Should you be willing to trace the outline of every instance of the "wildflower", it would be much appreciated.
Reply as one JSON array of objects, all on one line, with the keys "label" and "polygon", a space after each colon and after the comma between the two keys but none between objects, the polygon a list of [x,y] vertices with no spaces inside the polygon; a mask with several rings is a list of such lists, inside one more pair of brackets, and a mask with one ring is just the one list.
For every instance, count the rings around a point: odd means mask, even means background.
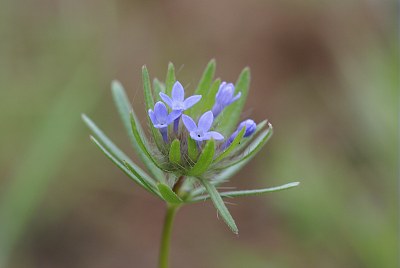
[{"label": "wildflower", "polygon": [[221,113],[224,108],[240,98],[241,94],[241,92],[240,92],[234,96],[235,88],[235,86],[231,83],[222,82],[216,95],[215,99],[215,103],[212,109],[212,114],[213,112],[214,117],[216,117]]},{"label": "wildflower", "polygon": [[256,124],[252,119],[248,119],[246,120],[241,122],[238,127],[237,129],[223,145],[222,148],[223,149],[227,148],[233,141],[242,129],[245,127],[245,132],[243,136],[244,138],[249,137],[255,132],[256,128]]},{"label": "wildflower", "polygon": [[192,118],[186,115],[183,115],[182,118],[184,124],[188,131],[189,131],[191,138],[195,140],[200,142],[200,141],[212,139],[217,140],[222,140],[224,139],[223,135],[218,132],[214,131],[209,131],[213,122],[214,118],[212,111],[208,111],[203,114],[200,118],[197,126],[196,124]]},{"label": "wildflower", "polygon": [[[169,106],[170,106],[173,111],[179,111],[182,115],[182,112],[188,109],[198,102],[203,97],[200,95],[195,95],[191,96],[186,99],[184,99],[184,93],[185,95],[184,89],[182,85],[179,81],[176,81],[172,89],[172,98],[169,97],[169,96],[162,92],[159,94],[162,100]],[[174,131],[178,133],[179,121],[180,117],[177,117],[174,123]]]},{"label": "wildflower", "polygon": [[168,125],[181,115],[182,114],[178,111],[172,111],[169,115],[165,104],[160,101],[156,103],[154,107],[154,111],[150,109],[149,109],[148,113],[154,127],[159,129],[160,133],[161,133],[164,141],[167,142],[168,140]]}]

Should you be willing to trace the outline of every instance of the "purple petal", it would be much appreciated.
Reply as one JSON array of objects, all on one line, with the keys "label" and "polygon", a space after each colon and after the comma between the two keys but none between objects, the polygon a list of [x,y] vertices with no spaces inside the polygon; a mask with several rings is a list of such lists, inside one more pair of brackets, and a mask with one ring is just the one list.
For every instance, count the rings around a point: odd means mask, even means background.
[{"label": "purple petal", "polygon": [[192,131],[191,133],[190,131],[190,135],[193,140],[199,141],[203,141],[205,137],[203,136],[198,137],[200,136],[197,134],[197,133]]},{"label": "purple petal", "polygon": [[158,123],[166,123],[168,114],[167,108],[166,108],[165,104],[160,101],[155,104],[154,111],[155,116],[157,119]]},{"label": "purple petal", "polygon": [[184,103],[184,108],[185,110],[188,109],[198,102],[203,97],[200,95],[194,95],[192,96],[191,96],[184,100],[183,105]]},{"label": "purple petal", "polygon": [[224,139],[223,135],[215,131],[211,131],[206,133],[205,132],[204,139],[208,140],[212,138],[213,139],[219,141],[217,140],[222,140]]},{"label": "purple petal", "polygon": [[233,103],[235,101],[241,97],[241,93],[240,91],[237,95],[230,100],[229,104]]},{"label": "purple petal", "polygon": [[178,110],[175,110],[173,111],[168,115],[167,120],[167,124],[170,124],[171,123],[180,116],[182,115],[182,112]]},{"label": "purple petal", "polygon": [[208,111],[202,115],[199,120],[198,124],[198,128],[205,132],[207,132],[210,128],[213,122],[214,117],[212,112],[210,111]]},{"label": "purple petal", "polygon": [[151,109],[149,109],[148,114],[153,124],[154,125],[158,123],[154,113]]},{"label": "purple petal", "polygon": [[178,101],[183,102],[184,98],[184,89],[180,82],[176,81],[174,85],[173,84],[172,93],[172,98],[174,101]]},{"label": "purple petal", "polygon": [[189,132],[195,131],[197,128],[196,124],[191,117],[190,117],[186,115],[182,115],[182,120],[185,126]]},{"label": "purple petal", "polygon": [[168,106],[172,108],[173,102],[171,98],[169,96],[162,92],[159,93],[159,94],[161,98]]},{"label": "purple petal", "polygon": [[167,125],[165,124],[155,124],[154,127],[158,129],[166,129],[167,127]]}]

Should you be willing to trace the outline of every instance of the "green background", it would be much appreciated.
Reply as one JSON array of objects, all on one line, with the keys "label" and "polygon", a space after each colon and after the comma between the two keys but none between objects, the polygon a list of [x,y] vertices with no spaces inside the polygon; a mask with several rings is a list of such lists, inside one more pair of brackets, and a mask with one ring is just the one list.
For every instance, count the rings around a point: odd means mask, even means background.
[{"label": "green background", "polygon": [[88,139],[89,133],[79,116],[85,112],[122,148],[136,159],[113,104],[110,89],[111,80],[118,79],[123,83],[135,109],[144,124],[146,116],[141,88],[141,66],[146,63],[152,77],[164,78],[169,60],[175,64],[178,78],[189,92],[194,90],[203,69],[211,58],[217,59],[217,77],[233,82],[244,66],[250,66],[252,73],[252,84],[243,119],[250,117],[258,121],[268,118],[274,126],[274,136],[254,160],[227,184],[227,188],[245,189],[267,187],[298,180],[302,184],[297,188],[260,197],[234,199],[228,206],[239,227],[239,236],[234,236],[217,216],[211,202],[184,207],[177,216],[172,245],[172,267],[251,267],[397,267],[398,226],[397,137],[398,67],[396,3],[392,1],[256,1],[154,1],[58,0],[19,1],[1,0],[0,5],[0,268],[41,267],[156,267],[158,247],[165,207],[161,202],[137,187],[103,156]]}]

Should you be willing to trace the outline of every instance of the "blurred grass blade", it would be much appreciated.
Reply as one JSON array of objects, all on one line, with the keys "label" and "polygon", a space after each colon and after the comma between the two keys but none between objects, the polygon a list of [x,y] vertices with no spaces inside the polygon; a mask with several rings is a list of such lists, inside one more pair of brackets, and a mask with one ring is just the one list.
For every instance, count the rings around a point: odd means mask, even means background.
[{"label": "blurred grass blade", "polygon": [[203,174],[208,168],[212,162],[214,156],[215,150],[215,144],[214,140],[209,140],[206,144],[196,163],[193,167],[193,168],[189,170],[188,175],[193,176],[199,176]]},{"label": "blurred grass blade", "polygon": [[175,139],[171,144],[169,154],[169,158],[170,162],[176,164],[180,164],[181,160],[180,142],[178,139]]},{"label": "blurred grass blade", "polygon": [[91,119],[84,114],[83,113],[82,118],[83,120],[89,128],[93,133],[93,134],[102,146],[108,150],[115,158],[124,160],[130,164],[138,173],[139,175],[149,181],[152,181],[154,184],[154,180],[144,171],[139,167],[124,153],[103,133]]},{"label": "blurred grass blade", "polygon": [[153,157],[153,153],[151,153],[148,147],[148,143],[145,139],[145,137],[142,132],[141,134],[139,131],[138,125],[139,125],[138,121],[135,115],[133,109],[131,112],[131,123],[132,131],[140,150],[138,153],[141,155],[143,155],[147,156],[146,162],[147,160],[149,163],[153,163],[156,168],[157,169],[166,171],[166,169]]},{"label": "blurred grass blade", "polygon": [[236,234],[238,234],[238,229],[233,218],[225,205],[220,195],[214,185],[211,184],[208,180],[204,179],[200,179],[201,182],[205,188],[209,195],[215,207],[218,211],[221,216],[230,229]]},{"label": "blurred grass blade", "polygon": [[217,163],[223,159],[231,153],[241,141],[245,133],[246,129],[246,127],[243,127],[239,133],[237,134],[235,138],[229,146],[213,161],[213,163]]},{"label": "blurred grass blade", "polygon": [[168,67],[165,84],[165,94],[168,94],[166,95],[171,96],[172,90],[172,88],[176,80],[175,73],[175,69],[173,63],[169,62]]},{"label": "blurred grass blade", "polygon": [[[122,85],[117,81],[112,81],[112,92],[115,104],[118,110],[124,126],[128,134],[128,136],[136,153],[141,160],[145,165],[149,172],[159,181],[164,181],[164,177],[161,171],[149,160],[148,156],[140,153],[141,149],[137,141],[132,132],[131,122],[130,118],[130,114],[133,110],[128,98]],[[137,124],[137,128],[139,132],[143,133],[143,130],[140,124]]]},{"label": "blurred grass blade", "polygon": [[183,200],[174,192],[172,190],[168,185],[162,183],[158,183],[157,185],[158,189],[162,196],[165,201],[172,204],[179,204],[183,203]]},{"label": "blurred grass blade", "polygon": [[201,114],[199,113],[203,110],[204,100],[206,98],[210,98],[210,97],[214,98],[215,96],[216,95],[212,96],[209,93],[210,88],[212,83],[216,68],[216,63],[215,59],[211,59],[207,65],[203,73],[195,92],[196,95],[202,95],[202,99],[199,103],[195,105],[189,110],[188,109],[188,114],[191,116]]},{"label": "blurred grass blade", "polygon": [[[219,193],[222,198],[229,197],[237,197],[252,196],[256,196],[272,192],[275,192],[284,190],[292,188],[297,186],[301,183],[297,182],[292,182],[280,186],[267,188],[250,190],[233,191],[225,192],[221,192]],[[189,201],[190,202],[205,201],[205,200],[210,199],[210,195],[201,195],[203,196],[198,196]]]},{"label": "blurred grass blade", "polygon": [[225,108],[222,113],[218,118],[219,128],[222,134],[228,135],[233,132],[239,119],[245,104],[248,95],[250,83],[250,69],[246,66],[241,73],[235,85],[235,96],[239,92],[241,92],[241,97],[230,105]]}]

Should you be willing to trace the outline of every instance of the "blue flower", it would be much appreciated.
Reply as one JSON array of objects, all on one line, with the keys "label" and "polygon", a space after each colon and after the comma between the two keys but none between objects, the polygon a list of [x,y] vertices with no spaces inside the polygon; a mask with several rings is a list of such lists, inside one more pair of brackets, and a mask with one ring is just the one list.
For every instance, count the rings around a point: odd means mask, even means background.
[{"label": "blue flower", "polygon": [[182,119],[185,126],[190,133],[191,138],[197,141],[209,140],[210,139],[218,140],[222,140],[225,138],[221,134],[215,131],[209,131],[213,122],[214,117],[212,112],[208,111],[203,114],[200,118],[197,125],[191,117],[186,115],[182,115]]},{"label": "blue flower", "polygon": [[243,121],[239,124],[239,125],[237,129],[223,145],[222,148],[223,150],[229,146],[233,141],[239,133],[243,128],[244,127],[246,127],[243,137],[249,137],[255,132],[256,128],[256,124],[252,119],[248,119]]},{"label": "blue flower", "polygon": [[240,98],[241,94],[241,92],[240,92],[234,96],[235,88],[235,86],[231,83],[222,82],[216,95],[215,99],[215,103],[212,109],[212,114],[213,112],[214,117],[216,117],[221,113],[224,108]]},{"label": "blue flower", "polygon": [[154,127],[160,130],[160,132],[162,135],[165,142],[169,141],[168,140],[168,125],[170,124],[177,118],[181,115],[181,112],[177,111],[172,111],[169,115],[167,108],[164,103],[160,101],[156,103],[154,107],[154,111],[150,109],[149,109],[148,113]]},{"label": "blue flower", "polygon": [[183,112],[183,111],[188,109],[198,102],[203,97],[200,95],[195,95],[191,96],[186,99],[184,99],[184,93],[185,95],[184,89],[180,82],[177,81],[173,86],[172,91],[172,98],[169,97],[169,96],[162,92],[159,94],[162,100],[169,106],[170,106],[173,111],[179,111]]}]

